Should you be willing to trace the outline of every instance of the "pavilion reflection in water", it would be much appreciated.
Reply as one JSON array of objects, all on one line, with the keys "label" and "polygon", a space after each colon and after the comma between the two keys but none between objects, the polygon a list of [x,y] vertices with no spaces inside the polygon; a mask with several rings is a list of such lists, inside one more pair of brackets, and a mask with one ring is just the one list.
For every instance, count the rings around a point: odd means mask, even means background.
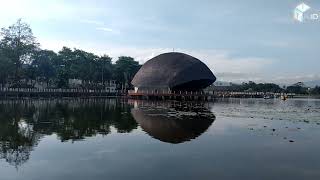
[{"label": "pavilion reflection in water", "polygon": [[134,100],[130,102],[134,104],[134,107],[131,111],[132,115],[142,129],[148,134],[152,137],[161,141],[164,142],[176,144],[186,142],[184,141],[189,141],[198,137],[208,129],[215,120],[215,116],[208,109],[203,103],[195,103],[169,102],[158,101],[154,102],[146,101],[138,101]]}]

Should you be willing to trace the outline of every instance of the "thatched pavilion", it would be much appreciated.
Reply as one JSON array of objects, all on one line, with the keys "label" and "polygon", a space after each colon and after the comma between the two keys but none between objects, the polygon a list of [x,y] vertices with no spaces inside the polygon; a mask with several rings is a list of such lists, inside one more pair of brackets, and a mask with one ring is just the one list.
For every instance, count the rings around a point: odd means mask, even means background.
[{"label": "thatched pavilion", "polygon": [[183,53],[172,52],[162,54],[155,57],[146,62],[137,73],[132,81],[136,92],[140,90],[161,91],[198,91],[203,89],[212,84],[216,79],[216,78],[209,68],[202,62],[198,59],[191,56]]}]

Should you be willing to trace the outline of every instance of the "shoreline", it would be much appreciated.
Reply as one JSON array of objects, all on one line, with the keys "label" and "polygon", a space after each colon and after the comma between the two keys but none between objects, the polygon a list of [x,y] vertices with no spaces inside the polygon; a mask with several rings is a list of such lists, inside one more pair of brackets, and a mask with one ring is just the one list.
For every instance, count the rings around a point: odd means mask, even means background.
[{"label": "shoreline", "polygon": [[[124,95],[112,95],[100,96],[97,95],[93,96],[31,96],[33,97],[27,96],[18,96],[20,97],[14,96],[0,96],[0,100],[45,100],[62,99],[66,99],[64,100],[71,99],[69,100],[76,99],[125,99],[140,100],[138,99],[132,98],[128,96]],[[221,99],[263,99],[265,98],[257,97],[214,97],[213,101]],[[300,95],[302,96],[296,96],[289,98],[288,99],[288,100],[293,99],[320,99],[320,96],[306,96]],[[202,100],[175,100],[178,101],[191,101],[206,102],[208,101]],[[278,100],[276,99],[282,100],[279,98],[271,98],[269,99],[264,99],[267,100]],[[159,99],[156,101],[171,101],[169,100],[163,100]]]}]

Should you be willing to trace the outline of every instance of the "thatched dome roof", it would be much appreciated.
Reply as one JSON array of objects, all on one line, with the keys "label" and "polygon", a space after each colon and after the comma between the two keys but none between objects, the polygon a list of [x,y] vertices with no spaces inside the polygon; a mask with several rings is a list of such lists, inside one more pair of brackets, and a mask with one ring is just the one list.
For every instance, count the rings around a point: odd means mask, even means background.
[{"label": "thatched dome roof", "polygon": [[166,88],[177,89],[202,89],[212,84],[216,79],[216,78],[208,67],[202,62],[198,59],[191,56],[183,53],[172,52],[162,54],[155,57],[146,62],[137,73],[133,79],[132,84],[136,87]]}]

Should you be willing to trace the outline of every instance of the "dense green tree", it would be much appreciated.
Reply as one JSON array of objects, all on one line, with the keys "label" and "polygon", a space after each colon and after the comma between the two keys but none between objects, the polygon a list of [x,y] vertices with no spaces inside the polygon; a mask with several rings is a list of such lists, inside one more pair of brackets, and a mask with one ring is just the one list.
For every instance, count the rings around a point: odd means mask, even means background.
[{"label": "dense green tree", "polygon": [[[53,63],[56,69],[61,69],[57,75],[64,75],[57,78],[64,82],[68,79],[78,79],[83,80],[84,86],[88,87],[93,85],[91,84],[96,84],[95,87],[97,87],[97,83],[101,83],[111,79],[113,75],[113,65],[111,62],[112,59],[108,56],[104,55],[100,57],[92,53],[87,52],[79,49],[72,50],[66,47],[62,47],[64,48],[58,53],[58,59]],[[58,83],[62,85],[66,83]],[[64,80],[60,79],[64,77]]]},{"label": "dense green tree", "polygon": [[45,81],[47,84],[48,86],[50,79],[54,79],[56,75],[56,69],[54,65],[54,62],[57,61],[58,57],[58,56],[54,51],[46,50],[40,50],[35,53],[33,57],[33,62],[31,63],[31,67],[33,71],[38,79],[38,80]]},{"label": "dense green tree", "polygon": [[76,49],[70,54],[72,54],[70,67],[69,72],[70,70],[70,77],[83,80],[86,81],[88,81],[92,80],[94,74],[96,70],[95,71],[95,66],[94,62],[98,57],[95,55],[94,54],[83,51],[83,50]]},{"label": "dense green tree", "polygon": [[134,76],[140,68],[139,62],[135,61],[134,58],[125,56],[120,56],[122,57],[119,57],[115,64],[115,71],[114,76],[115,74],[115,78],[122,86],[122,87],[126,89],[131,87],[131,80],[132,80]]},{"label": "dense green tree", "polygon": [[99,57],[91,53],[83,51],[83,50],[76,49],[72,50],[68,48],[64,47],[59,53],[59,58],[61,59],[60,61],[65,68],[68,78],[79,79],[86,81],[92,81],[94,80],[94,76],[97,72],[97,66],[96,64]]},{"label": "dense green tree", "polygon": [[53,62],[56,72],[56,83],[58,88],[63,88],[68,87],[68,80],[70,77],[70,70],[69,70],[72,63],[73,55],[73,53],[71,49],[67,47],[63,47],[61,51],[58,52],[58,59]]},{"label": "dense green tree", "polygon": [[311,90],[311,94],[318,95],[320,95],[320,87],[318,86],[317,86]]},{"label": "dense green tree", "polygon": [[26,63],[30,63],[32,55],[39,45],[36,41],[31,29],[29,25],[25,23],[20,19],[15,23],[7,28],[2,28],[1,31],[1,38],[0,45],[3,52],[5,56],[11,60],[14,64],[15,65],[14,76],[16,81],[18,80],[22,73],[22,64]]},{"label": "dense green tree", "polygon": [[1,50],[0,51],[0,84],[4,84],[7,83],[7,82],[9,78],[11,74],[12,76],[12,72],[14,69],[14,64],[10,59],[5,56]]},{"label": "dense green tree", "polygon": [[298,85],[291,85],[293,86],[289,86],[286,88],[286,92],[289,93],[304,94],[308,94],[308,88]]},{"label": "dense green tree", "polygon": [[283,90],[279,85],[271,83],[260,83],[256,86],[255,90],[259,92],[273,92],[278,93],[283,91]]},{"label": "dense green tree", "polygon": [[113,70],[112,59],[112,58],[107,55],[102,55],[104,56],[99,57],[96,62],[96,71],[94,75],[94,77],[95,81],[100,82],[104,82],[104,81],[112,79]]},{"label": "dense green tree", "polygon": [[[42,81],[47,83],[54,82],[56,87],[63,88],[68,87],[68,79],[81,79],[84,87],[94,88],[103,87],[104,83],[109,80],[114,79],[125,88],[131,87],[130,82],[140,67],[139,63],[130,57],[123,56],[119,57],[115,64],[112,64],[112,58],[107,55],[100,56],[78,49],[72,49],[64,47],[58,53],[48,50],[41,50],[33,35],[32,31],[29,25],[23,22],[19,19],[16,23],[6,28],[1,28],[0,51],[0,83],[5,83],[12,79],[15,82],[10,87],[18,87],[33,86],[30,80]],[[23,79],[28,81],[19,81]],[[23,82],[27,84],[22,84]]]},{"label": "dense green tree", "polygon": [[244,83],[238,88],[243,91],[248,91],[265,92],[282,92],[283,90],[279,85],[272,83],[260,83],[256,84],[255,82],[251,81],[247,82],[249,83]]}]

